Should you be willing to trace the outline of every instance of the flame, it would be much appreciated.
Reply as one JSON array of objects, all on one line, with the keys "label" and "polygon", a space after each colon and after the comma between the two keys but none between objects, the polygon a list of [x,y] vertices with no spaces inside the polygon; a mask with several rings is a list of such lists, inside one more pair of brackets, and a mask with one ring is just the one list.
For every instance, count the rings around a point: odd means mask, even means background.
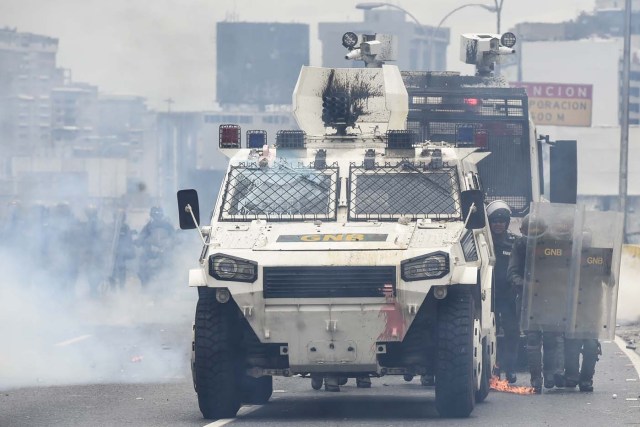
[{"label": "flame", "polygon": [[506,379],[502,380],[496,376],[492,376],[489,381],[491,389],[502,392],[512,393],[525,395],[528,394],[535,394],[533,387],[516,386],[509,384]]}]

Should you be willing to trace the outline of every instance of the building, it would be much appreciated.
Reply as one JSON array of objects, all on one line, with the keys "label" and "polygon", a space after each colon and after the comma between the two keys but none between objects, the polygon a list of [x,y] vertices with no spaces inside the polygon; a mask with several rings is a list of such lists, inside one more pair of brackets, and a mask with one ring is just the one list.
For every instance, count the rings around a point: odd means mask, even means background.
[{"label": "building", "polygon": [[345,48],[341,45],[342,35],[349,31],[358,34],[372,34],[379,33],[396,35],[398,40],[398,48],[396,65],[402,70],[411,71],[427,70],[436,71],[446,70],[446,53],[450,36],[448,28],[438,28],[427,26],[421,26],[413,22],[407,22],[405,12],[399,10],[382,8],[377,8],[364,11],[364,22],[351,22],[319,23],[318,31],[320,40],[322,44],[322,67],[362,67],[362,62],[345,60]]},{"label": "building", "polygon": [[84,83],[70,83],[64,86],[53,88],[50,93],[52,105],[52,134],[53,146],[60,150],[66,150],[70,153],[78,143],[86,141],[95,134],[98,117],[98,87]]},{"label": "building", "polygon": [[3,141],[2,150],[5,154],[13,152],[29,153],[35,145],[49,143],[51,139],[51,113],[52,107],[50,93],[52,88],[60,86],[64,83],[64,71],[56,66],[56,57],[58,45],[57,39],[41,35],[19,32],[15,29],[3,28],[0,32],[0,132]]},{"label": "building", "polygon": [[216,82],[218,103],[225,109],[234,109],[241,105],[249,105],[258,106],[261,111],[270,105],[291,104],[291,97],[301,66],[309,64],[309,28],[307,24],[231,22],[217,22],[216,57],[217,67]]},{"label": "building", "polygon": [[207,212],[211,210],[216,199],[218,191],[227,168],[228,160],[219,149],[219,127],[223,124],[235,124],[241,126],[242,145],[246,148],[247,130],[264,130],[267,135],[267,140],[270,145],[275,144],[277,131],[297,129],[297,125],[291,113],[287,111],[261,112],[219,111],[217,112],[175,112],[159,113],[157,122],[158,142],[157,166],[159,176],[160,194],[164,200],[174,199],[176,190],[183,188],[194,188],[199,191],[201,202],[201,212]]},{"label": "building", "polygon": [[[606,210],[619,210],[620,108],[621,104],[624,0],[597,0],[595,9],[591,12],[583,12],[573,20],[554,24],[540,23],[520,23],[512,30],[519,37],[517,61],[502,66],[503,73],[509,81],[540,82],[593,85],[593,109],[592,126],[585,127],[537,126],[538,134],[548,134],[552,140],[576,140],[578,144],[578,200],[591,208]],[[637,148],[633,143],[640,135],[640,126],[630,126],[629,135],[628,218],[627,228],[633,242],[638,242],[640,234],[640,186],[640,165]],[[632,52],[630,82],[630,125],[640,125],[640,0],[633,0],[631,48]]]},{"label": "building", "polygon": [[[516,33],[519,39],[517,60],[502,67],[507,69],[511,66],[518,67],[506,72],[511,81],[567,83],[594,83],[594,111],[593,124],[609,126],[621,122],[620,110],[622,90],[622,53],[623,45],[625,0],[597,0],[593,12],[582,12],[573,20],[557,23],[535,23],[525,22],[516,25],[512,31]],[[631,60],[630,89],[630,124],[640,124],[640,0],[632,0],[631,32],[631,47],[633,54]]]}]

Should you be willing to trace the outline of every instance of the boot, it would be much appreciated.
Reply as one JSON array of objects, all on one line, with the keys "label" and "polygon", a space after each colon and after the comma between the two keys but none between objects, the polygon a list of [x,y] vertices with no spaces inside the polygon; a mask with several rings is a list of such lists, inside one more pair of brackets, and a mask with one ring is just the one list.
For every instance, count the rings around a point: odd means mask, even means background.
[{"label": "boot", "polygon": [[506,372],[505,377],[506,375],[506,379],[510,385],[516,383],[517,379],[515,372]]},{"label": "boot", "polygon": [[335,392],[339,392],[340,391],[339,378],[337,377],[327,377],[324,379],[325,391]]},{"label": "boot", "polygon": [[538,378],[531,378],[531,386],[534,390],[534,393],[537,394],[541,394],[542,392],[542,378]]},{"label": "boot", "polygon": [[560,373],[555,373],[553,377],[554,377],[555,386],[560,388],[564,388],[566,383],[566,381],[564,375]]},{"label": "boot", "polygon": [[544,377],[544,387],[548,389],[554,388],[556,384],[555,383],[554,376],[552,375],[548,375]]},{"label": "boot", "polygon": [[579,384],[579,388],[581,392],[593,392],[594,388],[593,387],[593,381],[591,380],[580,380]]},{"label": "boot", "polygon": [[574,388],[578,385],[578,381],[574,379],[566,378],[565,377],[565,382],[564,387],[567,388]]},{"label": "boot", "polygon": [[368,377],[358,377],[357,376],[356,381],[357,388],[370,388],[371,386],[371,379]]}]

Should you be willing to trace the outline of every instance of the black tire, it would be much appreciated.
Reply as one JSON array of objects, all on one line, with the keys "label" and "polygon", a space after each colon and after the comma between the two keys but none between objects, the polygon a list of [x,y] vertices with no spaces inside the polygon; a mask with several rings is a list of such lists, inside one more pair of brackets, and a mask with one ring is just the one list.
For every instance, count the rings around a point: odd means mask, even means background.
[{"label": "black tire", "polygon": [[473,341],[474,337],[474,301],[470,287],[451,287],[448,295],[438,306],[437,327],[437,337],[438,341],[436,367],[436,383],[435,387],[436,399],[436,408],[440,416],[461,418],[470,416],[475,404],[475,398]]},{"label": "black tire", "polygon": [[242,383],[242,402],[244,403],[256,405],[266,404],[272,395],[273,391],[273,376],[264,376],[257,378],[245,376]]},{"label": "black tire", "polygon": [[322,388],[324,380],[324,378],[320,376],[321,377],[313,376],[312,374],[311,380],[311,384],[313,389],[315,390],[319,390]]},{"label": "black tire", "polygon": [[199,406],[204,418],[209,419],[231,418],[235,417],[240,407],[240,383],[238,373],[238,351],[236,327],[237,311],[235,304],[231,301],[225,304],[218,303],[215,298],[215,293],[206,289],[201,292],[196,308],[194,348],[195,352],[194,373]]},{"label": "black tire", "polygon": [[475,396],[476,403],[480,403],[484,401],[487,397],[490,391],[490,386],[489,382],[491,374],[491,368],[490,359],[486,342],[486,338],[483,338],[482,341],[483,357],[481,378],[479,390],[476,391]]}]

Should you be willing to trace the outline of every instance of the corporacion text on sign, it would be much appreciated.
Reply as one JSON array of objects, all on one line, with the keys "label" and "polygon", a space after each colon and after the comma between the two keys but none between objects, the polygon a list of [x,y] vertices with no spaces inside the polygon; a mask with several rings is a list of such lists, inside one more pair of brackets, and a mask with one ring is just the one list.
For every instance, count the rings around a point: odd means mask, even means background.
[{"label": "corporacion text on sign", "polygon": [[593,86],[589,84],[534,83],[528,82],[513,82],[512,86],[525,88],[528,96],[528,102],[529,112],[536,125],[577,126],[591,126],[592,118],[592,102]]}]

